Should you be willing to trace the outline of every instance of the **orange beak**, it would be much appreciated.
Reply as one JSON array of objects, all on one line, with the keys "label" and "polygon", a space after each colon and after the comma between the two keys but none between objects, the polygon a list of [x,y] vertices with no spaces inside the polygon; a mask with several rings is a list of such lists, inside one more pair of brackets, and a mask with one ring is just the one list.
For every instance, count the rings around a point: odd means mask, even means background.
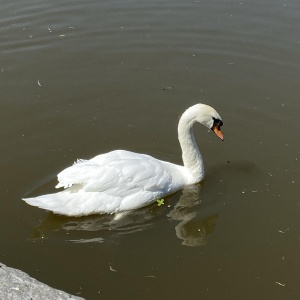
[{"label": "orange beak", "polygon": [[223,141],[224,139],[223,133],[221,131],[219,126],[214,126],[212,129],[215,134]]}]

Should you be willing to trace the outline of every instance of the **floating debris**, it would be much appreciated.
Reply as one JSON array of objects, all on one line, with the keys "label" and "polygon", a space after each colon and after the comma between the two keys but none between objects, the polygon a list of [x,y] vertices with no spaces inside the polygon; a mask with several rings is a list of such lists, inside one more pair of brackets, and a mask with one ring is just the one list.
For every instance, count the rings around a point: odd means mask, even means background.
[{"label": "floating debris", "polygon": [[117,272],[117,270],[112,268],[112,266],[109,266],[110,271],[115,272]]},{"label": "floating debris", "polygon": [[37,84],[40,86],[42,86],[39,80],[38,79]]},{"label": "floating debris", "polygon": [[284,287],[285,285],[285,283],[276,282],[277,285]]},{"label": "floating debris", "polygon": [[164,205],[164,199],[160,199],[162,200],[157,200],[158,205],[157,203],[158,206]]},{"label": "floating debris", "polygon": [[277,230],[278,232],[284,234],[291,229],[288,228],[284,230]]}]

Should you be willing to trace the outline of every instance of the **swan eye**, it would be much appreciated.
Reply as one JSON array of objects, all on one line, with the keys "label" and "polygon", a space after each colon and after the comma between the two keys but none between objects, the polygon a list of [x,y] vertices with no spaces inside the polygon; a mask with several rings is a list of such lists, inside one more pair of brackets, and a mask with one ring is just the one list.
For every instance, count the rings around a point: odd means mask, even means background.
[{"label": "swan eye", "polygon": [[213,124],[212,128],[217,127],[219,128],[223,125],[223,121],[219,119],[212,117],[213,119]]}]

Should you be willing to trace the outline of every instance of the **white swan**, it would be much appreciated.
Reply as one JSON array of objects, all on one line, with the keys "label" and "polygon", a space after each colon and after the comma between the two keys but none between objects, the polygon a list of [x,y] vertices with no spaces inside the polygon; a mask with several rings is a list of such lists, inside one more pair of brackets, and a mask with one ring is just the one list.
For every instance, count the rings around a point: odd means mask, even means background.
[{"label": "white swan", "polygon": [[156,159],[150,156],[122,150],[118,150],[99,155],[89,160],[79,160],[72,166],[67,168],[58,174],[58,184],[56,188],[64,187],[65,190],[57,193],[44,195],[32,198],[22,199],[29,204],[51,211],[55,213],[70,216],[80,216],[92,214],[114,213],[136,209],[145,206],[190,184],[194,184],[201,181],[204,176],[204,169],[203,160],[195,140],[192,128],[195,122],[199,122],[216,133],[219,138],[223,140],[223,135],[220,128],[223,124],[221,117],[212,107],[204,104],[196,104],[185,111],[180,119],[178,127],[178,136],[181,147],[184,166],[177,165]]}]

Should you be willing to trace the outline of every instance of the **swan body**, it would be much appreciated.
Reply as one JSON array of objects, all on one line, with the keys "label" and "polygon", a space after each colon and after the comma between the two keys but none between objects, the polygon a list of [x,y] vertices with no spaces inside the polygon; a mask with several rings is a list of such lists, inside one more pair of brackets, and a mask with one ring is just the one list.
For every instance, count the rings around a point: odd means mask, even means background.
[{"label": "swan body", "polygon": [[218,113],[210,106],[203,104],[196,104],[185,111],[180,119],[178,127],[178,137],[182,150],[183,166],[178,165],[156,159],[148,155],[121,150],[116,150],[105,154],[101,154],[89,160],[79,160],[58,174],[58,183],[56,188],[65,188],[61,192],[23,199],[28,204],[52,211],[55,213],[70,216],[80,216],[93,214],[114,213],[136,209],[147,205],[165,196],[173,193],[185,186],[199,182],[204,178],[204,171],[203,160],[195,140],[192,128],[194,123],[198,122],[211,129],[223,140],[223,135],[220,129],[223,123]]}]

